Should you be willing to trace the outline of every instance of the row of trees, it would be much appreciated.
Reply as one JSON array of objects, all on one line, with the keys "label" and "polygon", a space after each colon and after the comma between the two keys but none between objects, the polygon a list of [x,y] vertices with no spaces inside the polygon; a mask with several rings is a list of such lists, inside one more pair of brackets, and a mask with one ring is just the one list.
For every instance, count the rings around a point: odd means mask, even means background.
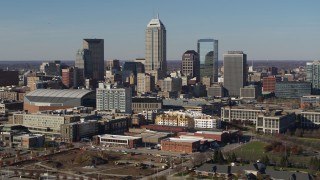
[{"label": "row of trees", "polygon": [[264,147],[265,152],[271,152],[269,151],[276,152],[285,153],[287,154],[298,155],[302,153],[303,152],[303,148],[301,146],[295,145],[288,145],[281,143],[283,142],[276,141],[274,141]]},{"label": "row of trees", "polygon": [[320,135],[320,128],[304,129],[306,128],[297,128],[292,130],[288,129],[285,134],[288,136],[305,137],[314,138],[318,138]]}]

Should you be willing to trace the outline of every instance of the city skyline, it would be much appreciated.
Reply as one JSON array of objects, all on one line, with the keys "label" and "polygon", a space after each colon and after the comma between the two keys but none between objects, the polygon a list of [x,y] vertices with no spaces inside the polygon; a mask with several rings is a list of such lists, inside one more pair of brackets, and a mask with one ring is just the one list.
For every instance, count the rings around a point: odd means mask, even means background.
[{"label": "city skyline", "polygon": [[[159,13],[167,29],[167,60],[181,60],[181,55],[187,50],[196,50],[196,43],[198,39],[207,38],[219,39],[219,60],[223,59],[221,55],[230,50],[242,50],[248,54],[248,59],[293,60],[310,60],[319,59],[318,48],[320,25],[318,19],[320,15],[317,9],[320,2],[316,1],[279,1],[257,2],[250,0],[239,3],[235,1],[222,2],[218,1],[203,1],[197,4],[192,1],[182,2],[160,1],[143,1],[133,2],[124,0],[120,1],[104,2],[94,1],[90,4],[86,1],[62,1],[46,2],[35,0],[26,2],[14,1],[1,1],[0,11],[1,19],[0,37],[3,42],[0,46],[0,60],[52,60],[56,59],[67,60],[74,60],[76,51],[80,48],[82,39],[87,38],[105,39],[105,60],[115,59],[128,60],[145,57],[144,34],[146,24]],[[190,11],[194,13],[185,13]]]}]

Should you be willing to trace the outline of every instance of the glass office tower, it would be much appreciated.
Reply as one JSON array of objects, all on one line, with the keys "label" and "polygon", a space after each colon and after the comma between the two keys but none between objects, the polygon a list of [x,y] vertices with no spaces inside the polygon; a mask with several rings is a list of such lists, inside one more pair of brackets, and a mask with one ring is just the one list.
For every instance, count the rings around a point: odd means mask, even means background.
[{"label": "glass office tower", "polygon": [[210,77],[211,79],[211,83],[219,81],[218,80],[218,40],[210,39],[199,39],[197,43],[197,48],[200,59],[200,75],[201,79],[204,77]]},{"label": "glass office tower", "polygon": [[306,65],[306,81],[312,83],[312,94],[317,95],[319,95],[320,93],[320,60],[316,60],[313,62],[307,62]]}]

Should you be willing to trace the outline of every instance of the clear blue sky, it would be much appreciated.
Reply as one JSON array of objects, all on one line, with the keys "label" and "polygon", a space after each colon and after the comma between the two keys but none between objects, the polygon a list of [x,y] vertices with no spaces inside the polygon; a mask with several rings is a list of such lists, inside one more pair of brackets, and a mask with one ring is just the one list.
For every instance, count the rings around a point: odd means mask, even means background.
[{"label": "clear blue sky", "polygon": [[221,61],[223,53],[229,50],[242,50],[248,54],[248,59],[290,60],[309,60],[320,59],[320,0],[271,0],[267,1],[247,0],[198,0],[76,0],[1,0],[0,5],[0,60],[74,60],[77,49],[81,48],[83,38],[103,38],[105,43],[105,59],[117,59],[126,60],[144,56],[144,33],[146,25],[155,14],[159,11],[160,17],[167,30],[167,60],[181,59],[181,55],[188,49],[196,49],[196,40],[202,38],[214,38],[219,40],[219,57]]}]

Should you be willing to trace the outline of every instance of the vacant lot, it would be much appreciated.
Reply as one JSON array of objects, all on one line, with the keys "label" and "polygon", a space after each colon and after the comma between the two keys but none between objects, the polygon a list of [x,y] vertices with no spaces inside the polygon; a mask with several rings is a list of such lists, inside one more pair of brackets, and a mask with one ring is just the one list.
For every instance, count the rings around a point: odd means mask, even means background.
[{"label": "vacant lot", "polygon": [[80,150],[72,150],[58,154],[53,155],[46,160],[38,162],[32,162],[24,164],[22,166],[24,170],[49,170],[54,174],[65,174],[77,176],[78,175],[95,178],[117,179],[121,179],[130,176],[134,179],[137,179],[161,171],[164,164],[161,157],[156,157],[151,155],[147,156],[143,154],[115,152],[109,151],[102,151]]}]

